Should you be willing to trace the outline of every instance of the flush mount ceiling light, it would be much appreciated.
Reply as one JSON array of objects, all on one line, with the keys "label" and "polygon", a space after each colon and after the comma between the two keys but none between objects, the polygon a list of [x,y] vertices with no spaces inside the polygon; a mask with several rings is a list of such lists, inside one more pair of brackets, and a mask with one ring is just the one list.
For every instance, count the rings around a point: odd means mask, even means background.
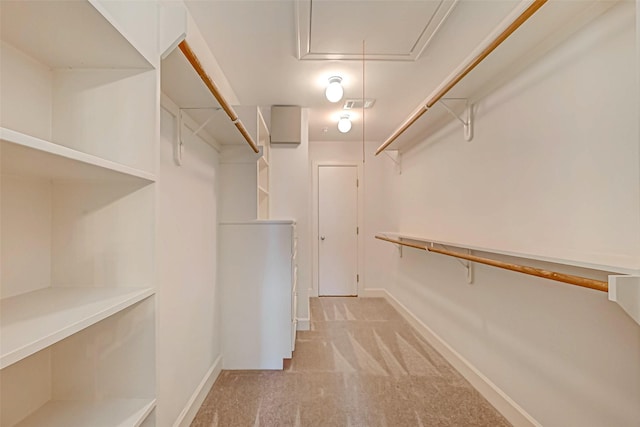
[{"label": "flush mount ceiling light", "polygon": [[338,122],[338,130],[342,133],[346,133],[350,131],[351,130],[352,124],[348,114],[343,114],[345,115],[342,115]]},{"label": "flush mount ceiling light", "polygon": [[342,98],[344,93],[343,88],[341,85],[342,78],[338,76],[333,76],[328,79],[329,83],[325,91],[325,95],[328,100],[333,103],[340,101]]}]

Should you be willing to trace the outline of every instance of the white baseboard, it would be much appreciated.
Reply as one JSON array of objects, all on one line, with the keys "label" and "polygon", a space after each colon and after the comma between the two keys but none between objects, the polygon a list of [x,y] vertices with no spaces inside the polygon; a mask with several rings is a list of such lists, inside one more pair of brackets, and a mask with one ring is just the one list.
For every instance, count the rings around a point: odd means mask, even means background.
[{"label": "white baseboard", "polygon": [[384,289],[363,289],[359,296],[359,297],[370,298],[387,298],[388,292]]},{"label": "white baseboard", "polygon": [[366,289],[364,297],[384,297],[418,332],[432,346],[459,372],[464,376],[467,381],[477,390],[514,426],[542,427],[538,422],[468,361],[451,347],[439,336],[419,319],[406,307],[385,289]]},{"label": "white baseboard", "polygon": [[299,331],[306,331],[310,330],[310,318],[298,318],[297,321],[297,328],[295,328]]},{"label": "white baseboard", "polygon": [[191,424],[203,402],[220,373],[222,369],[222,355],[220,355],[207,372],[182,411],[174,423],[172,427],[187,427]]}]

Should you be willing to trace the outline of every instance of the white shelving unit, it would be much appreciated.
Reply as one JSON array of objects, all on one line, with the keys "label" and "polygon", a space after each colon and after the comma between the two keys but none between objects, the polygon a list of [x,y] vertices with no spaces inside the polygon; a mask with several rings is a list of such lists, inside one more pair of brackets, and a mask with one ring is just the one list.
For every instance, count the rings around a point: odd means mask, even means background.
[{"label": "white shelving unit", "polygon": [[159,74],[135,45],[120,32],[118,24],[100,0],[69,2],[41,2],[3,1],[0,5],[1,48],[0,189],[0,426],[129,426],[148,425],[155,405],[155,338],[154,263],[155,173],[157,150],[157,86]]},{"label": "white shelving unit", "polygon": [[[640,266],[636,258],[629,256],[596,253],[590,258],[585,258],[583,253],[580,257],[571,257],[571,254],[547,254],[504,250],[456,242],[444,241],[411,234],[394,232],[380,232],[382,236],[401,242],[412,243],[418,243],[424,246],[435,245],[440,246],[466,249],[470,251],[489,253],[568,266],[582,268],[607,273],[608,279],[608,299],[617,304],[640,325]],[[470,269],[471,265],[469,262],[466,266],[470,281],[472,274]],[[400,249],[402,256],[402,246],[398,245]]]},{"label": "white shelving unit", "polygon": [[0,128],[0,140],[3,157],[2,171],[7,174],[18,175],[29,175],[48,179],[69,180],[138,181],[142,183],[151,183],[156,179],[152,173],[130,167],[37,138],[7,128]]},{"label": "white shelving unit", "polygon": [[[248,133],[262,151],[258,154],[253,153],[242,136],[181,51],[177,47],[162,60],[161,90],[180,110],[180,120],[186,114],[194,123],[199,131],[204,131],[217,142],[216,148],[222,151],[221,163],[235,166],[223,167],[222,175],[226,177],[229,183],[225,188],[232,188],[233,198],[239,197],[242,201],[238,203],[227,203],[231,212],[225,219],[269,219],[269,160],[270,140],[269,131],[259,108],[255,106],[232,106]],[[187,130],[181,133],[181,143],[186,144],[190,136],[195,130]],[[199,55],[208,56],[208,52],[200,51]],[[187,129],[180,123],[180,129]],[[249,166],[256,171],[248,171]]]},{"label": "white shelving unit", "polygon": [[[451,122],[458,122],[447,109],[448,108],[463,121],[470,122],[467,108],[511,79],[537,59],[560,44],[575,32],[614,6],[617,2],[585,1],[570,2],[550,0],[476,67],[449,91],[443,99],[447,107],[437,103],[411,125],[389,146],[388,150],[397,150],[402,153],[407,151],[436,134]],[[424,101],[412,111],[417,112],[455,76],[462,70],[533,2],[522,0],[509,17],[481,42],[477,46],[438,86],[434,88]],[[464,142],[466,135],[461,124],[460,140]],[[404,123],[400,123],[394,132],[403,128]]]},{"label": "white shelving unit", "polygon": [[269,219],[270,215],[269,210],[269,167],[270,143],[269,132],[263,117],[262,114],[258,114],[257,121],[257,126],[258,144],[262,149],[262,155],[257,162],[257,186],[258,190],[257,199],[257,219]]},{"label": "white shelving unit", "polygon": [[637,260],[632,257],[624,258],[620,256],[610,256],[606,257],[601,254],[594,254],[593,259],[585,259],[584,256],[580,259],[565,255],[552,256],[554,255],[539,253],[529,253],[497,249],[458,242],[444,241],[423,236],[418,236],[410,233],[394,232],[380,232],[381,235],[398,240],[406,240],[423,244],[434,244],[457,248],[468,249],[473,251],[489,253],[553,263],[607,272],[626,274],[638,274],[640,271],[640,265],[637,264]]},{"label": "white shelving unit", "polygon": [[152,295],[154,291],[150,288],[61,288],[48,288],[30,292],[1,300],[0,311],[0,322],[2,334],[0,338],[0,370],[29,356],[140,301]]},{"label": "white shelving unit", "polygon": [[[241,145],[247,150],[251,151],[246,141],[197,73],[180,49],[176,48],[163,59],[161,65],[161,90],[168,97],[200,127],[222,145]],[[252,138],[257,144],[261,146],[256,116],[256,107],[239,106],[233,105],[232,107],[237,114],[239,120],[245,127]],[[199,51],[198,55],[209,56],[210,52]]]},{"label": "white shelving unit", "polygon": [[242,106],[234,108],[243,119],[247,129],[258,142],[260,151],[257,155],[243,145],[233,144],[222,145],[221,156],[221,190],[221,210],[220,215],[221,221],[247,221],[270,218],[269,203],[270,184],[269,180],[270,172],[270,140],[268,130],[259,108]]}]

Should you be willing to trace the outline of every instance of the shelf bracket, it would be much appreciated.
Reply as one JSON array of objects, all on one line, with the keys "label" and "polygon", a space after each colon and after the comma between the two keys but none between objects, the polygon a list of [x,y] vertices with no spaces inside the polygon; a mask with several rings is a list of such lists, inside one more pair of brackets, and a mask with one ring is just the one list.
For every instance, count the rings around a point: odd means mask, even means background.
[{"label": "shelf bracket", "polygon": [[608,300],[615,302],[631,317],[640,325],[640,275],[608,275]]},{"label": "shelf bracket", "polygon": [[[385,150],[384,152],[389,159],[391,159],[391,161],[395,163],[396,167],[396,170],[400,176],[401,173],[402,175],[401,154],[398,150]],[[392,151],[394,153],[393,155],[388,151]]]},{"label": "shelf bracket", "polygon": [[206,121],[201,124],[196,130],[191,133],[191,136],[197,136],[199,132],[211,122],[215,116],[217,111],[222,109],[218,107],[191,107],[189,108],[179,108],[178,127],[178,135],[176,145],[174,148],[174,159],[176,163],[180,166],[182,165],[182,159],[184,151],[183,129],[184,119],[183,112],[191,110],[213,110],[214,112],[208,117]]},{"label": "shelf bracket", "polygon": [[[466,141],[471,141],[473,137],[473,104],[470,104],[466,98],[443,98],[438,101],[447,111],[463,125],[463,129],[464,137]],[[461,118],[457,113],[444,102],[444,99],[451,100],[465,100],[465,111],[466,119]]]},{"label": "shelf bracket", "polygon": [[[459,263],[466,269],[467,275],[467,284],[473,284],[474,277],[473,276],[473,263],[470,261],[464,261],[458,258],[454,259]],[[445,245],[438,243],[436,244],[449,251],[452,250]],[[471,255],[472,253],[471,249],[466,249],[468,255]],[[432,241],[428,244],[433,248],[435,244]]]}]

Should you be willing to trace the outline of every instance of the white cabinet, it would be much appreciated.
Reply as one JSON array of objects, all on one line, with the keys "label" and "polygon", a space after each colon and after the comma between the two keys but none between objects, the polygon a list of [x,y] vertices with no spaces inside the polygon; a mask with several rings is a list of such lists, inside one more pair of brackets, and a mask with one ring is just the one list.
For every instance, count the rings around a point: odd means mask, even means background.
[{"label": "white cabinet", "polygon": [[157,130],[157,71],[99,9],[100,1],[52,2],[2,1],[1,7],[0,86],[0,173],[0,426],[133,426],[141,424],[155,407],[154,209]]},{"label": "white cabinet", "polygon": [[295,225],[293,221],[273,221],[261,221],[220,223],[219,230],[221,248],[219,263],[219,279],[221,296],[223,369],[283,369],[283,359],[292,357],[296,325],[295,317],[296,248]]}]

